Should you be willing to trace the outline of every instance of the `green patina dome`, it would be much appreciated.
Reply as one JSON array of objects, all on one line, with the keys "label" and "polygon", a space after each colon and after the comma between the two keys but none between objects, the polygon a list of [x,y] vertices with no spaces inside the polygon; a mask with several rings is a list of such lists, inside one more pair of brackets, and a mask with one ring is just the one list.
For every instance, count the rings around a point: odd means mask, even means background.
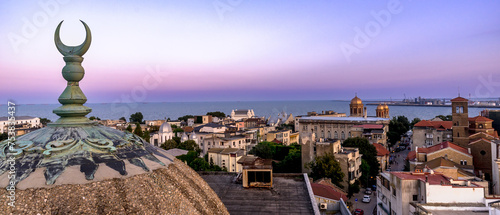
[{"label": "green patina dome", "polygon": [[228,214],[227,210],[215,193],[197,173],[164,150],[158,148],[129,132],[124,132],[100,125],[85,117],[92,109],[82,106],[87,100],[79,86],[79,82],[84,76],[84,70],[81,64],[83,60],[82,55],[88,50],[91,40],[90,28],[82,21],[87,33],[85,42],[78,46],[73,47],[64,45],[59,38],[59,30],[62,22],[58,25],[55,35],[55,43],[66,64],[63,69],[63,76],[68,82],[67,87],[58,99],[62,106],[53,111],[61,118],[46,127],[18,137],[12,145],[7,140],[0,143],[0,185],[4,187],[15,186],[15,207],[8,206],[11,189],[5,189],[0,193],[5,203],[0,205],[0,210],[6,213],[23,214],[64,214],[68,213],[89,214],[137,214]]}]

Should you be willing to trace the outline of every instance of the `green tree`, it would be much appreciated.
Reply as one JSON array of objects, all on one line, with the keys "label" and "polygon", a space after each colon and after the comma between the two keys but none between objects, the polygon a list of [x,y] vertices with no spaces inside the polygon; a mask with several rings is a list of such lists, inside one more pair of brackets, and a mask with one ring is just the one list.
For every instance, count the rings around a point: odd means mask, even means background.
[{"label": "green tree", "polygon": [[176,128],[174,129],[173,130],[174,135],[175,133],[175,137],[176,137],[180,136],[177,134],[180,132],[181,133],[185,131],[181,128]]},{"label": "green tree", "polygon": [[439,115],[435,117],[438,118],[439,118],[444,121],[452,121],[452,115],[445,115],[447,116],[442,115]]},{"label": "green tree", "polygon": [[210,166],[208,162],[207,162],[202,158],[198,158],[200,157],[196,158],[191,162],[190,161],[189,165],[193,170],[198,171],[206,171],[210,169]]},{"label": "green tree", "polygon": [[210,115],[214,117],[221,118],[225,118],[226,116],[226,114],[222,112],[218,111],[214,111],[216,112],[207,112],[206,116],[207,115]]},{"label": "green tree", "polygon": [[313,162],[309,163],[308,167],[310,168],[311,172],[311,177],[315,180],[322,178],[330,178],[332,183],[342,188],[343,188],[343,184],[339,184],[343,181],[344,175],[341,169],[340,164],[335,158],[333,154],[329,153],[323,156],[317,156]]},{"label": "green tree", "polygon": [[48,123],[52,123],[50,122],[52,121],[46,118],[40,118],[40,122],[43,126],[47,126]]},{"label": "green tree", "polygon": [[270,142],[263,142],[259,143],[255,146],[254,146],[250,152],[252,154],[261,158],[268,159],[272,159],[275,152],[275,148],[276,148],[274,144]]},{"label": "green tree", "polygon": [[135,134],[138,136],[142,137],[143,135],[143,133],[141,127],[139,123],[136,123],[136,127],[134,131],[134,135]]},{"label": "green tree", "polygon": [[125,117],[122,117],[118,119],[121,120],[125,122],[127,122],[126,118]]},{"label": "green tree", "polygon": [[[377,159],[377,151],[374,145],[370,144],[366,138],[356,137],[354,138],[349,138],[344,141],[342,145],[345,147],[354,147],[359,149],[359,153],[362,154],[362,163],[364,160],[369,168],[361,168],[362,175],[366,175],[366,180],[370,180],[370,184],[373,177],[373,180],[379,173],[380,165]],[[363,180],[363,184],[367,183]]]},{"label": "green tree", "polygon": [[133,114],[131,114],[130,118],[130,122],[133,123],[143,123],[143,114],[141,112],[137,112]]},{"label": "green tree", "polygon": [[348,196],[346,197],[350,198],[352,197],[354,193],[358,193],[360,190],[359,181],[355,181],[353,184],[349,185],[348,190]]},{"label": "green tree", "polygon": [[288,155],[286,155],[284,159],[278,163],[273,162],[273,172],[280,173],[300,173],[302,172],[301,167],[302,166],[301,159],[301,150],[300,145],[299,147],[293,148],[289,150]]},{"label": "green tree", "polygon": [[184,115],[186,116],[179,117],[178,120],[181,121],[186,121],[187,123],[187,119],[191,118],[195,118],[194,117],[193,115]]},{"label": "green tree", "polygon": [[389,131],[387,135],[388,135],[391,145],[393,145],[399,141],[401,137],[401,135],[405,134],[410,128],[410,123],[407,117],[403,116],[396,116],[398,117],[393,117],[389,124]]},{"label": "green tree", "polygon": [[168,139],[170,140],[165,141],[165,143],[163,143],[160,147],[166,150],[167,150],[171,149],[176,148],[178,147],[178,143],[174,140],[172,139]]},{"label": "green tree", "polygon": [[150,132],[147,130],[146,130],[143,135],[142,137],[146,142],[150,142]]},{"label": "green tree", "polygon": [[184,162],[186,162],[188,165],[197,158],[198,158],[199,154],[195,151],[190,151],[185,155],[183,155],[177,156],[177,158]]},{"label": "green tree", "polygon": [[411,123],[411,128],[413,128],[415,124],[416,124],[421,121],[421,119],[417,117],[418,118],[414,118]]},{"label": "green tree", "polygon": [[129,124],[127,128],[125,129],[128,131],[132,133],[133,130],[130,124]]},{"label": "green tree", "polygon": [[92,116],[88,118],[90,119],[88,120],[102,120],[98,117]]}]

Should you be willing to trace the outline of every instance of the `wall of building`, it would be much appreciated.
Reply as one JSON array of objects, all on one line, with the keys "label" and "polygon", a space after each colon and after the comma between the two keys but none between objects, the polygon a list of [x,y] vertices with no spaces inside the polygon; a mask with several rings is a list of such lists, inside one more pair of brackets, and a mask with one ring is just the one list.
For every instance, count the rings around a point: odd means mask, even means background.
[{"label": "wall of building", "polygon": [[483,203],[484,199],[484,188],[480,187],[454,187],[450,185],[427,185],[426,193],[427,199],[427,203]]}]

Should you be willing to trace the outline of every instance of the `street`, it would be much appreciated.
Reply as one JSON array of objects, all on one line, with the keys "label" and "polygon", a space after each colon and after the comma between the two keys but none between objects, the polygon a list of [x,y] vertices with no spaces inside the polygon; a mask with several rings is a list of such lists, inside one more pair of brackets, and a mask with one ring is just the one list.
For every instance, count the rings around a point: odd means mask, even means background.
[{"label": "street", "polygon": [[[364,191],[365,193],[366,188],[360,188],[360,192],[359,193],[355,193],[349,200],[353,203],[353,211],[356,209],[362,209],[364,212],[364,214],[372,214],[376,206],[377,201],[376,192],[372,191],[372,195],[369,195],[371,199],[370,203],[363,203],[362,200],[365,194]],[[390,155],[395,157],[394,158],[393,163],[389,165],[391,171],[402,171],[404,170],[405,160],[410,150],[407,149],[408,147],[406,149],[398,152],[395,152],[395,150],[391,151]],[[405,138],[404,137],[403,142],[410,141],[410,138]],[[400,145],[396,145],[394,148],[398,147]]]}]

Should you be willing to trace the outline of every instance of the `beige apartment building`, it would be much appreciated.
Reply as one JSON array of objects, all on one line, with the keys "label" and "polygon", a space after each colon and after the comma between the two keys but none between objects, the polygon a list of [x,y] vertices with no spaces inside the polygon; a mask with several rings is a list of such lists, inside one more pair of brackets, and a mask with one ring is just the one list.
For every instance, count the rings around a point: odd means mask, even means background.
[{"label": "beige apartment building", "polygon": [[208,150],[208,155],[209,163],[213,162],[214,164],[227,169],[228,172],[241,172],[242,168],[242,165],[236,162],[243,156],[244,156],[244,152],[242,149],[234,148],[210,148],[212,149]]},{"label": "beige apartment building", "polygon": [[412,150],[415,150],[416,147],[422,148],[429,147],[439,144],[445,141],[452,141],[453,137],[452,129],[453,123],[452,121],[444,121],[438,118],[430,120],[423,120],[415,124],[413,130],[412,139],[413,143],[412,146]]}]

